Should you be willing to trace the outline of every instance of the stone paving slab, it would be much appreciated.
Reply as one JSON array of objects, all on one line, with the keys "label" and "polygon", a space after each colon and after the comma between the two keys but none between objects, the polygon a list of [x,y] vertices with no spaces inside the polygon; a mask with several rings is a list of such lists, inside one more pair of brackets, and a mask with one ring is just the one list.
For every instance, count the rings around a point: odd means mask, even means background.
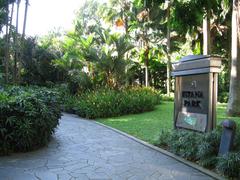
[{"label": "stone paving slab", "polygon": [[97,180],[123,180],[127,179],[132,180],[166,180],[170,179],[183,180],[208,180],[212,178],[174,159],[156,151],[120,134],[100,125],[94,122],[82,119],[70,114],[64,114],[60,120],[60,124],[56,132],[48,146],[39,150],[27,153],[19,153],[4,157],[0,157],[0,180],[79,180],[89,180],[93,179]]}]

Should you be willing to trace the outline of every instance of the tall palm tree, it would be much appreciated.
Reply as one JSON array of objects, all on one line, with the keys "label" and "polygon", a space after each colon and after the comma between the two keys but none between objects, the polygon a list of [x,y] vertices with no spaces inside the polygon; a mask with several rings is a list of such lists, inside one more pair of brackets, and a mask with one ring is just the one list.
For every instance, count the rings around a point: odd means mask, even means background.
[{"label": "tall palm tree", "polygon": [[240,82],[239,84],[240,78],[240,21],[239,23],[240,15],[240,0],[233,0],[232,20],[232,55],[231,72],[230,83],[229,94],[229,98],[227,112],[228,114],[233,116],[240,115]]},{"label": "tall palm tree", "polygon": [[143,56],[145,72],[145,86],[148,87],[149,85],[149,54],[150,48],[148,34],[148,29],[145,24],[149,22],[150,18],[149,17],[149,9],[147,6],[147,0],[144,0],[143,3],[143,10],[138,13],[137,17],[140,29],[141,29],[139,35],[138,33],[140,43],[138,44],[140,44],[139,48],[143,50]]}]

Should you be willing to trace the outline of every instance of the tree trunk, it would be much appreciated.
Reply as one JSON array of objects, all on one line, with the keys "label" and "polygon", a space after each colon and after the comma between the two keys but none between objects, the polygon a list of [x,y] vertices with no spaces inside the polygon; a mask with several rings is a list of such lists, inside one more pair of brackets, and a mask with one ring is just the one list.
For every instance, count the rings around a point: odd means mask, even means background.
[{"label": "tree trunk", "polygon": [[149,65],[149,51],[150,49],[148,41],[147,36],[146,30],[144,28],[145,33],[144,31],[144,36],[142,42],[143,40],[142,45],[143,49],[144,47],[144,59],[145,73],[144,72],[145,76],[145,86],[148,87],[149,85],[149,67],[148,69]]},{"label": "tree trunk", "polygon": [[[240,27],[240,1],[238,0],[238,3],[237,10],[238,8],[237,13],[237,26]],[[238,28],[238,39],[240,45],[240,28]]]},{"label": "tree trunk", "polygon": [[27,17],[28,10],[29,0],[26,0],[25,3],[25,8],[24,19],[23,26],[22,39],[23,40],[25,36],[26,27]]},{"label": "tree trunk", "polygon": [[[149,85],[149,75],[148,71],[149,61],[148,54],[149,56],[149,46],[147,36],[147,30],[145,26],[144,25],[143,34],[144,34],[143,37],[143,41],[142,45],[145,49],[144,56],[145,74],[145,86],[148,87]],[[147,5],[146,7],[147,0],[144,0],[144,7],[146,11],[148,11],[147,9]],[[148,15],[147,21],[149,21],[149,17]]]},{"label": "tree trunk", "polygon": [[5,58],[5,63],[6,61],[5,65],[6,71],[5,82],[8,83],[9,79],[9,69],[10,53],[10,39],[12,35],[12,29],[11,31],[12,23],[14,8],[14,3],[12,3],[11,12],[10,19],[8,19],[9,23],[7,23],[6,28],[6,43]]},{"label": "tree trunk", "polygon": [[9,26],[10,27],[9,32],[10,35],[8,40],[10,43],[10,38],[12,34],[12,29],[11,31],[12,25],[13,16],[14,8],[14,4],[16,3],[12,3],[11,13],[10,17],[10,21]]},{"label": "tree trunk", "polygon": [[206,55],[210,55],[211,53],[211,46],[210,31],[210,17],[209,12],[206,12],[206,14],[203,20],[203,54]]},{"label": "tree trunk", "polygon": [[18,32],[19,16],[19,12],[20,4],[21,0],[17,0],[17,5],[16,20],[16,30],[14,38],[15,51],[14,54],[14,73],[13,78],[14,76],[14,81],[16,84],[17,80],[17,64],[19,57],[19,45],[18,36]]},{"label": "tree trunk", "polygon": [[124,17],[124,22],[125,28],[124,26],[125,30],[125,34],[128,36],[129,35],[129,31],[128,18],[125,14]]},{"label": "tree trunk", "polygon": [[6,38],[5,55],[5,64],[4,62],[5,68],[5,83],[8,83],[9,79],[9,58],[10,60],[9,55],[9,41],[8,43],[9,35],[9,16],[8,18],[9,10],[9,1],[7,1],[7,17],[6,30],[6,34],[5,38]]},{"label": "tree trunk", "polygon": [[17,7],[16,20],[16,32],[18,33],[19,17],[19,11],[21,0],[17,0]]},{"label": "tree trunk", "polygon": [[233,4],[232,21],[232,53],[231,72],[230,83],[229,94],[229,98],[227,110],[227,114],[233,116],[239,116],[240,114],[240,67],[240,43],[239,41],[240,37],[239,37],[237,32],[239,32],[238,19],[237,21],[239,14],[238,15],[239,9],[239,0],[233,0]]},{"label": "tree trunk", "polygon": [[26,27],[27,18],[28,10],[29,0],[25,0],[25,8],[24,17],[23,24],[22,35],[21,37],[19,51],[20,49],[19,54],[19,65],[18,69],[19,67],[18,76],[18,81],[20,81],[21,77],[20,71],[21,67],[24,62],[23,51],[24,42]]},{"label": "tree trunk", "polygon": [[148,70],[149,72],[148,67],[149,63],[148,56],[148,50],[146,50],[145,53],[145,86],[148,87],[149,85],[149,75]]},{"label": "tree trunk", "polygon": [[171,64],[170,49],[170,4],[168,4],[167,11],[167,95],[170,96],[171,86]]}]

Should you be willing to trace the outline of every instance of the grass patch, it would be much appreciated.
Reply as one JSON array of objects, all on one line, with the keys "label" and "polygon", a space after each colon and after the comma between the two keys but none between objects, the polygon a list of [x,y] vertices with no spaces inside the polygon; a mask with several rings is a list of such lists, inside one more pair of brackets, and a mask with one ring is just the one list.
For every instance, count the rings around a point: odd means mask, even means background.
[{"label": "grass patch", "polygon": [[[98,119],[98,121],[106,125],[117,129],[127,133],[136,137],[152,144],[158,143],[160,131],[163,130],[169,130],[173,128],[173,117],[174,103],[165,101],[156,107],[154,111],[138,114],[134,114],[117,117],[110,118]],[[240,125],[240,117],[227,117],[225,113],[226,109],[226,103],[222,103],[217,105],[217,120],[218,124],[223,120],[227,118],[230,119],[235,120],[239,122],[238,124]]]},{"label": "grass patch", "polygon": [[218,103],[217,108],[217,121],[220,122],[225,119],[229,119],[234,120],[240,125],[240,117],[230,117],[226,115],[226,111],[227,105],[226,103]]},{"label": "grass patch", "polygon": [[104,124],[120,130],[136,137],[145,141],[149,142],[153,144],[158,141],[160,131],[163,129],[171,129],[173,126],[173,102],[166,102],[166,101],[161,103],[161,105],[156,106],[155,110],[154,111],[138,114],[134,114],[117,117],[100,119],[98,121]]}]

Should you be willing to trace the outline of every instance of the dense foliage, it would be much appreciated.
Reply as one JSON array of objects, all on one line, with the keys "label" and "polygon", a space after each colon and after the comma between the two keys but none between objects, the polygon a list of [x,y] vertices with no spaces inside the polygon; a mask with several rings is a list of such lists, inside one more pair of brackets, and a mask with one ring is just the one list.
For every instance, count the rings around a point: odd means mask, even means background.
[{"label": "dense foliage", "polygon": [[[202,21],[208,11],[211,19],[211,34],[212,54],[220,56],[224,59],[224,67],[219,79],[219,100],[226,103],[229,87],[229,76],[230,40],[231,2],[224,0],[206,2],[202,0],[190,1],[181,1],[183,0],[172,1],[168,7],[165,5],[170,1],[123,0],[111,0],[101,3],[97,1],[88,1],[79,9],[74,22],[75,30],[65,33],[56,30],[43,37],[38,38],[24,37],[17,33],[16,25],[11,20],[11,7],[15,4],[14,9],[18,6],[14,0],[7,1],[5,0],[0,3],[1,10],[0,23],[0,28],[8,23],[9,27],[9,33],[0,38],[0,81],[6,80],[6,75],[9,83],[17,83],[45,85],[49,83],[61,82],[68,83],[73,93],[76,93],[79,89],[84,90],[89,87],[110,85],[113,86],[119,86],[132,85],[137,83],[142,85],[146,83],[146,77],[148,74],[148,84],[154,88],[159,89],[163,92],[167,92],[167,63],[169,56],[171,61],[175,61],[186,55],[203,53],[203,36]],[[167,47],[167,28],[170,28],[170,52]],[[9,3],[9,10],[8,15],[9,23],[7,20],[7,3]],[[170,8],[170,17],[167,17],[167,8]]]},{"label": "dense foliage", "polygon": [[10,87],[0,91],[0,97],[0,145],[0,154],[7,154],[11,152],[22,152],[31,150],[40,147],[44,145],[48,142],[51,135],[58,124],[58,119],[60,118],[61,114],[58,97],[57,93],[51,91],[44,88],[39,88],[35,87],[31,88],[17,87]]},{"label": "dense foliage", "polygon": [[240,133],[239,130],[236,136],[233,149],[233,152],[222,156],[218,156],[218,152],[220,144],[221,134],[221,128],[217,128],[217,129],[211,132],[203,134],[195,132],[187,131],[183,130],[167,131],[163,131],[161,132],[158,146],[165,148],[170,151],[184,158],[189,160],[194,161],[205,167],[212,169],[216,169],[220,173],[226,176],[233,177],[239,177],[240,173],[240,155],[239,157],[240,149],[239,143],[238,141],[240,137]]},{"label": "dense foliage", "polygon": [[104,117],[120,116],[121,115],[135,113],[139,113],[152,110],[154,109],[155,105],[159,104],[160,100],[159,99],[159,94],[154,90],[150,88],[144,88],[136,87],[134,88],[128,88],[119,90],[111,89],[105,89],[107,88],[92,91],[84,93],[78,96],[68,97],[65,102],[65,110],[72,112],[74,112],[80,116],[92,119]]}]

